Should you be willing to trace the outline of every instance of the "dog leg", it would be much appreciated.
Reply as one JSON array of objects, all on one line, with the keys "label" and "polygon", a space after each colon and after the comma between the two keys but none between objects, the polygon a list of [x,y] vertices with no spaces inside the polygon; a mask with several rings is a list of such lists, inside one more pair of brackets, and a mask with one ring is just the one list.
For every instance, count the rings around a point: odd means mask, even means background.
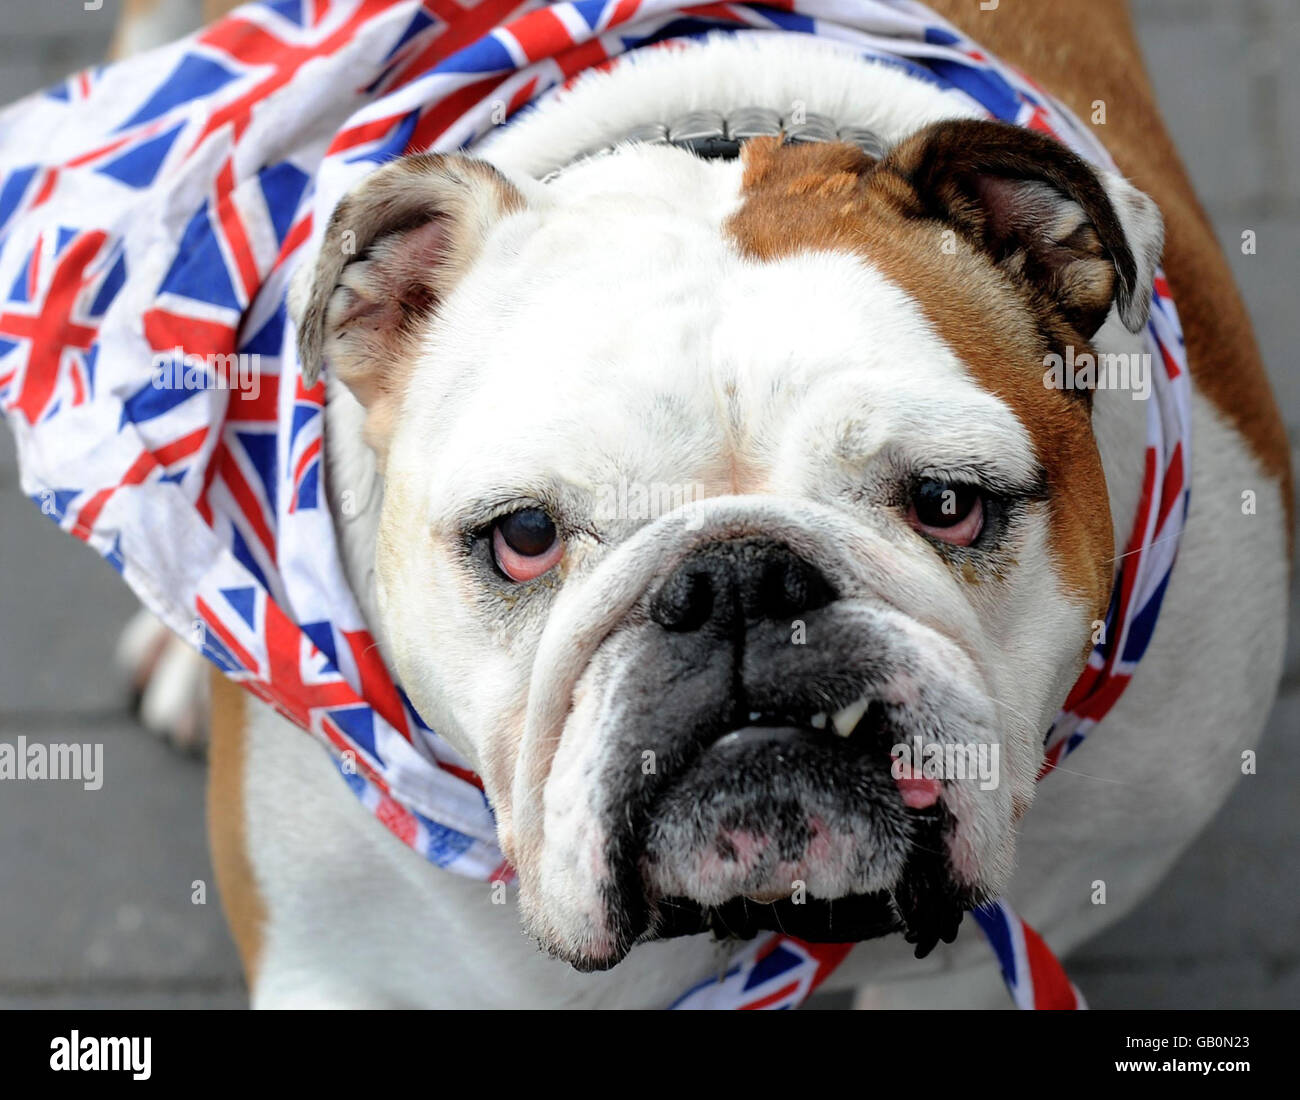
[{"label": "dog leg", "polygon": [[208,681],[206,660],[184,641],[176,636],[149,611],[141,609],[132,618],[119,636],[115,656],[115,663],[132,691],[140,721],[149,731],[182,751],[201,754],[207,742]]}]

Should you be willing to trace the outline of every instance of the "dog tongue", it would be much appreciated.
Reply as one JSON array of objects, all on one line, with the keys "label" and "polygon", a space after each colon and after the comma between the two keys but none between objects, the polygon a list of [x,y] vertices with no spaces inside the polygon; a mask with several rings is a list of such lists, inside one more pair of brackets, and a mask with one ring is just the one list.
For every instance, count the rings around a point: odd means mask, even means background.
[{"label": "dog tongue", "polygon": [[[895,783],[901,794],[905,805],[910,809],[925,809],[933,805],[938,801],[941,791],[941,782],[937,779],[911,776],[911,766],[904,762],[899,769],[905,774],[895,776]],[[897,757],[893,763],[898,764]]]},{"label": "dog tongue", "polygon": [[895,772],[895,783],[901,794],[906,808],[917,810],[925,809],[934,805],[939,799],[942,787],[940,780],[912,775],[913,768],[909,761],[901,761],[896,755],[891,758],[891,771]]},{"label": "dog tongue", "polygon": [[904,803],[909,809],[924,809],[933,805],[938,801],[941,790],[940,780],[923,778],[897,778],[895,782],[902,795]]}]

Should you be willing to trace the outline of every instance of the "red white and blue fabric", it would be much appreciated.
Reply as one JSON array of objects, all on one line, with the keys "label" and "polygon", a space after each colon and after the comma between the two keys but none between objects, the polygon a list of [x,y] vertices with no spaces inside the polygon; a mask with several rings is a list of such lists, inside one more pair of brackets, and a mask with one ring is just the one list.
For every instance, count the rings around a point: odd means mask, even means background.
[{"label": "red white and blue fabric", "polygon": [[741,1009],[756,1010],[797,1008],[827,978],[852,950],[854,944],[810,943],[777,933],[755,938],[734,956],[723,974],[705,979],[678,998],[670,1007],[674,1009],[701,1010]]},{"label": "red white and blue fabric", "polygon": [[[0,403],[17,439],[23,487],[60,526],[104,555],[144,603],[236,681],[329,745],[358,796],[401,840],[447,870],[492,881],[510,879],[481,783],[461,758],[422,722],[381,661],[343,576],[322,483],[323,385],[303,386],[284,309],[287,278],[341,195],[379,163],[407,152],[462,149],[543,95],[561,95],[572,79],[634,51],[720,32],[814,34],[948,89],[998,118],[1048,132],[1098,164],[1111,162],[1089,130],[1027,78],[1000,63],[926,8],[909,0],[788,0],[684,6],[672,0],[269,0],[246,5],[192,38],[79,76],[0,112]],[[1121,693],[1150,638],[1174,558],[1187,501],[1188,381],[1177,315],[1161,274],[1149,334],[1157,364],[1140,522],[1121,558],[1105,637],[1047,737],[1048,770],[1076,747]],[[725,975],[683,995],[679,1007],[793,1007],[808,996],[849,950],[769,934],[742,949]],[[1045,945],[1001,902],[978,913],[1018,1005],[1066,1008],[1068,983]],[[257,356],[255,385],[155,386],[154,364],[177,350],[192,356]]]}]

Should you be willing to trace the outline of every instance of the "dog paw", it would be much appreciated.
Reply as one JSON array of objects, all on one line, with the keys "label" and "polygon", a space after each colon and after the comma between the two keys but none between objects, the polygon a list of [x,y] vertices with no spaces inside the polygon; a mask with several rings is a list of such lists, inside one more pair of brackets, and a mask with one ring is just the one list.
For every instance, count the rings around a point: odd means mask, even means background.
[{"label": "dog paw", "polygon": [[135,712],[146,729],[181,751],[198,755],[205,751],[208,738],[208,662],[174,634],[150,612],[142,609],[128,623],[119,638],[116,651],[116,664],[130,687]]}]

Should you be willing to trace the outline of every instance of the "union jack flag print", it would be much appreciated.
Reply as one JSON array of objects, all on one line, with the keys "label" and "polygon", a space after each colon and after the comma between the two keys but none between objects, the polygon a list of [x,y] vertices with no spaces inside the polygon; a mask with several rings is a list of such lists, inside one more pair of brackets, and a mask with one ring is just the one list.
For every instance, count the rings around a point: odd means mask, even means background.
[{"label": "union jack flag print", "polygon": [[774,933],[768,933],[758,937],[734,957],[722,977],[706,979],[686,992],[669,1007],[684,1010],[736,1009],[753,1011],[798,1008],[844,960],[853,944],[817,944]]},{"label": "union jack flag print", "polygon": [[[1087,128],[1039,89],[912,0],[801,0],[683,5],[667,0],[264,0],[166,48],[75,76],[0,113],[0,403],[17,439],[24,488],[59,525],[108,559],[147,606],[246,689],[319,738],[336,756],[343,779],[398,838],[447,870],[488,880],[510,880],[482,785],[452,748],[420,720],[382,662],[344,578],[323,487],[323,384],[303,385],[284,304],[288,278],[341,196],[374,166],[403,153],[463,149],[524,108],[634,51],[724,33],[815,34],[939,85],[984,114],[1053,134],[1098,165],[1111,162]],[[1118,570],[1107,632],[1047,739],[1048,770],[1074,748],[1115,702],[1148,642],[1173,563],[1187,502],[1188,393],[1178,316],[1160,275],[1149,335],[1160,373],[1150,406],[1150,445],[1139,519]],[[677,1007],[785,1008],[800,1004],[851,950],[769,934],[742,948],[728,972],[684,994]],[[981,918],[1018,1005],[1062,1002],[1045,945],[1001,903]]]},{"label": "union jack flag print", "polygon": [[997,899],[974,910],[972,915],[985,935],[997,959],[1005,983],[1017,1008],[1029,1010],[1079,1010],[1087,1007],[1081,993],[1069,980],[1062,966],[1037,932],[1016,915],[1007,903]]}]

